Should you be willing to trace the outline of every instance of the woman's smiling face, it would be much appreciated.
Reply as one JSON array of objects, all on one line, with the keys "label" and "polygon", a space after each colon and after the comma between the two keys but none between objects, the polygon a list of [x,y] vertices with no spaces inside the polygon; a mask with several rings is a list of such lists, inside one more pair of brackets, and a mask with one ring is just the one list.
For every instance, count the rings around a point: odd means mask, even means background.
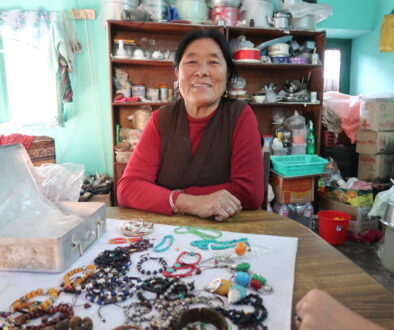
[{"label": "woman's smiling face", "polygon": [[213,40],[209,38],[202,38],[192,42],[187,46],[180,62],[179,68],[177,72],[179,83],[180,92],[185,101],[186,107],[190,106],[197,108],[209,108],[214,105],[217,105],[226,88],[227,76],[227,65],[222,52],[218,44]]}]

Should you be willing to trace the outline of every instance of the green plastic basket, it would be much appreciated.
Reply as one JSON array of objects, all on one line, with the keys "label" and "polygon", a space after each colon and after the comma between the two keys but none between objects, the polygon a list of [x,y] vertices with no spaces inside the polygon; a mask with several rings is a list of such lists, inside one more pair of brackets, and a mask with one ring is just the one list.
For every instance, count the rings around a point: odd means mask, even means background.
[{"label": "green plastic basket", "polygon": [[271,156],[271,160],[275,171],[284,176],[296,176],[309,175],[323,173],[325,166],[328,161],[325,159],[316,155],[290,155],[286,156]]}]

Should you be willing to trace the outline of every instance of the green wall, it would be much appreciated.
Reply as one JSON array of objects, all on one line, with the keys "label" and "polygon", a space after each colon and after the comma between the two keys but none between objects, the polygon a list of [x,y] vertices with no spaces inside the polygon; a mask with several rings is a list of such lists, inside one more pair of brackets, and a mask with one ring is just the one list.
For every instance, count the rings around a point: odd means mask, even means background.
[{"label": "green wall", "polygon": [[[108,173],[112,176],[112,139],[110,106],[108,61],[107,48],[107,32],[101,23],[101,18],[99,17],[94,20],[72,20],[73,24],[82,47],[82,54],[76,55],[75,72],[70,73],[73,82],[74,96],[74,102],[65,106],[67,120],[65,127],[60,128],[11,130],[11,131],[2,129],[0,134],[21,133],[35,135],[47,135],[55,138],[57,163],[74,162],[84,164],[88,174],[101,173]],[[0,6],[1,10],[18,8],[29,9],[35,9],[39,8],[58,11],[64,10],[68,11],[72,8],[91,8],[96,10],[96,17],[99,13],[100,0],[58,0],[54,1],[42,0],[0,0]]]},{"label": "green wall", "polygon": [[377,4],[376,21],[372,31],[362,36],[355,38],[352,45],[352,58],[350,82],[350,92],[352,95],[385,93],[394,93],[394,52],[380,52],[379,47],[380,33],[381,25],[384,15],[389,14],[394,8],[394,0],[376,0]]},{"label": "green wall", "polygon": [[[331,6],[334,14],[318,24],[318,29],[323,29],[327,31],[327,36],[331,38],[352,38],[363,34],[372,30],[375,24],[377,4],[380,0],[318,0],[318,3],[326,4]],[[383,1],[392,1],[390,0],[382,0]]]}]

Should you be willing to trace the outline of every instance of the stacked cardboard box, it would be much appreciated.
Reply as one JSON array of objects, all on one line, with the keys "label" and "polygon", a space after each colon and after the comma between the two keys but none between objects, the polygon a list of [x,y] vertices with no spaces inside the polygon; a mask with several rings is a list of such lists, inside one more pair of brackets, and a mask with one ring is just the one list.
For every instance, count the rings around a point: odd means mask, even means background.
[{"label": "stacked cardboard box", "polygon": [[389,181],[392,175],[394,160],[394,101],[386,99],[369,99],[361,103],[360,114],[360,129],[357,135],[357,141],[356,150],[359,154],[358,177],[361,180],[380,183]]}]

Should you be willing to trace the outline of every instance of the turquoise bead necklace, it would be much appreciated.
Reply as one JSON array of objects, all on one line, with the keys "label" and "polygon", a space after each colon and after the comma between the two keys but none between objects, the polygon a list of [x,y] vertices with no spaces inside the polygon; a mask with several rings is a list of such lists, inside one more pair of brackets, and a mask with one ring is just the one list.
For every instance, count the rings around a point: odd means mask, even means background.
[{"label": "turquoise bead necklace", "polygon": [[163,237],[162,241],[153,247],[154,252],[166,252],[172,245],[174,241],[174,236],[172,235],[167,235]]},{"label": "turquoise bead necklace", "polygon": [[192,241],[190,246],[196,247],[203,250],[210,250],[208,249],[217,250],[222,250],[235,247],[237,243],[242,242],[244,242],[249,246],[248,238],[239,238],[241,239],[236,239],[224,241],[220,241],[209,239]]},{"label": "turquoise bead necklace", "polygon": [[[214,229],[201,227],[184,226],[180,226],[176,228],[175,228],[174,232],[177,234],[193,234],[199,237],[204,240],[215,240],[221,237],[223,233],[219,231]],[[209,234],[209,232],[211,233],[213,234]]]}]

